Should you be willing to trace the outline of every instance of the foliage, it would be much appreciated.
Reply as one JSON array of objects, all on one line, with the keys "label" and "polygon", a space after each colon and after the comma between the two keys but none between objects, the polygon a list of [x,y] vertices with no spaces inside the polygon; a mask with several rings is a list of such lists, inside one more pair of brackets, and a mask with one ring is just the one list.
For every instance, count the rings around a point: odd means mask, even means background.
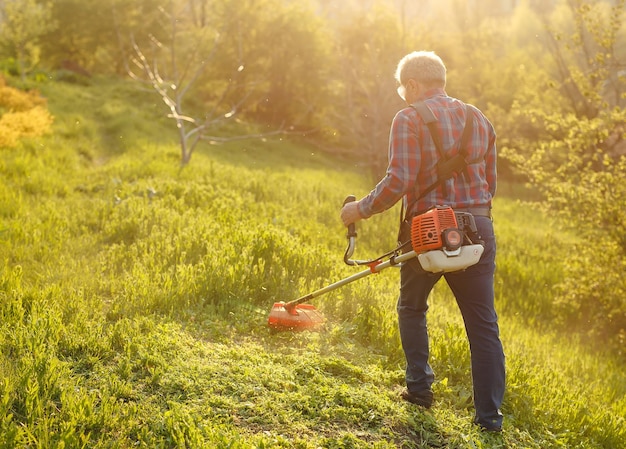
[{"label": "foliage", "polygon": [[604,109],[603,105],[616,106],[623,102],[620,97],[625,85],[620,74],[626,54],[618,50],[623,44],[619,34],[623,25],[626,2],[619,0],[612,5],[607,2],[592,2],[580,0],[571,0],[561,4],[551,17],[543,19],[547,32],[549,47],[554,58],[557,71],[555,76],[559,90],[568,106],[578,117],[593,118]]},{"label": "foliage", "polygon": [[34,0],[6,0],[0,7],[0,19],[3,25],[0,32],[0,45],[10,48],[10,54],[16,58],[18,72],[23,82],[27,73],[38,65],[40,61],[40,40],[43,35],[56,28],[57,24],[52,18],[51,11],[51,4],[46,2],[41,3]]},{"label": "foliage", "polygon": [[6,85],[4,79],[0,77],[0,148],[7,148],[16,146],[20,139],[27,136],[40,136],[50,131],[53,118],[46,108],[46,101],[40,96],[38,91],[34,90],[26,92],[17,89]]},{"label": "foliage", "polygon": [[[244,92],[247,96],[246,101],[240,109],[256,121],[276,127],[284,125],[302,132],[316,130],[320,125],[320,117],[332,101],[327,84],[332,73],[330,64],[332,47],[327,34],[327,25],[316,15],[311,1],[295,2],[285,2],[278,0],[238,1],[220,2],[215,9],[215,13],[226,26],[224,31],[237,45],[226,45],[219,52],[225,61],[238,62],[246,69],[234,80],[236,88],[229,96],[231,102]],[[203,92],[209,93],[206,87]]]},{"label": "foliage", "polygon": [[[335,135],[333,143],[377,176],[382,176],[387,164],[387,151],[390,124],[395,114],[402,106],[402,102],[395,92],[396,87],[393,75],[398,61],[405,53],[400,24],[396,16],[389,10],[379,5],[372,10],[336,19],[334,42],[335,49],[333,67],[335,67],[334,104],[339,106],[326,115],[327,129]],[[370,31],[384,29],[386,33],[374,33]]]},{"label": "foliage", "polygon": [[46,107],[46,101],[37,90],[23,91],[7,85],[5,79],[0,77],[0,111],[5,112],[23,112],[38,106]]},{"label": "foliage", "polygon": [[[493,121],[504,144],[519,138],[533,140],[535,129],[523,128],[511,120],[513,103],[527,108],[527,101],[542,101],[546,111],[562,107],[563,99],[573,105],[601,86],[616,103],[624,83],[619,81],[620,39],[620,20],[606,1],[555,2],[555,6],[527,0],[512,8],[493,0],[469,8],[456,0],[443,1],[436,5],[381,0],[365,6],[358,1],[335,5],[325,1],[289,2],[270,0],[244,2],[204,0],[145,0],[130,2],[115,0],[60,0],[52,3],[52,22],[60,25],[42,36],[42,69],[63,69],[54,75],[70,79],[66,70],[84,74],[125,74],[134,40],[150,60],[150,45],[170,47],[168,35],[176,31],[180,61],[194,61],[194,53],[206,58],[204,72],[187,97],[184,116],[205,115],[218,117],[236,110],[273,127],[284,124],[316,138],[319,145],[334,152],[367,155],[361,158],[378,174],[385,167],[386,135],[392,116],[402,104],[394,93],[392,74],[398,58],[414,48],[434,49],[444,57],[449,69],[449,92],[484,109]],[[583,51],[566,52],[560,45],[566,32],[575,35],[572,44]],[[502,175],[511,178],[514,174],[508,159],[501,158]],[[203,42],[201,35],[215,36],[218,32],[221,38],[218,50],[213,48],[213,39]],[[545,77],[555,73],[564,78],[555,84]],[[163,19],[163,11],[169,11],[178,24]],[[541,98],[527,95],[538,90],[547,94]],[[544,24],[554,31],[551,35],[542,32]],[[546,49],[558,57],[548,61]],[[180,81],[168,73],[164,80]],[[577,14],[571,13],[568,3],[575,6]],[[177,66],[184,73],[183,62]]]},{"label": "foliage", "polygon": [[51,71],[69,67],[80,72],[92,74],[126,75],[126,63],[132,51],[131,37],[133,34],[140,43],[149,42],[150,38],[160,39],[167,30],[159,20],[160,10],[171,2],[164,0],[136,0],[132,1],[112,0],[55,0],[52,4],[51,17],[59,27],[47,32],[42,40],[42,69]]},{"label": "foliage", "polygon": [[[606,86],[624,81],[612,80],[619,62],[617,34],[623,21],[625,2],[619,2],[609,10],[579,2],[571,2],[569,11],[572,15],[574,26],[572,37],[553,51],[561,78],[555,79],[564,89],[566,101],[551,112],[534,101],[531,108],[516,102],[512,109],[513,116],[538,130],[533,138],[525,137],[504,150],[505,157],[514,162],[544,197],[540,205],[547,211],[561,215],[567,228],[575,230],[583,240],[564,260],[566,272],[557,287],[559,295],[556,299],[557,319],[596,337],[622,351],[626,335],[626,285],[619,274],[623,271],[626,254],[626,210],[623,206],[625,192],[622,180],[626,175],[626,133],[626,112],[615,104],[615,98],[605,91]],[[561,42],[564,31],[551,29],[552,42]],[[586,57],[578,58],[581,51]]]},{"label": "foliage", "polygon": [[567,270],[557,288],[560,293],[555,305],[561,313],[557,315],[557,319],[583,329],[591,335],[601,335],[617,349],[623,348],[626,329],[625,311],[626,284],[619,273],[623,273],[626,250],[625,230],[626,216],[623,199],[626,192],[622,181],[626,175],[626,156],[613,158],[601,147],[590,153],[588,143],[594,146],[607,140],[607,124],[619,122],[618,128],[626,124],[623,112],[616,111],[611,114],[588,121],[581,119],[562,119],[551,123],[567,136],[562,140],[552,140],[541,144],[531,158],[521,160],[519,164],[544,194],[543,209],[562,215],[566,228],[572,229],[584,240],[564,257],[564,266]]}]

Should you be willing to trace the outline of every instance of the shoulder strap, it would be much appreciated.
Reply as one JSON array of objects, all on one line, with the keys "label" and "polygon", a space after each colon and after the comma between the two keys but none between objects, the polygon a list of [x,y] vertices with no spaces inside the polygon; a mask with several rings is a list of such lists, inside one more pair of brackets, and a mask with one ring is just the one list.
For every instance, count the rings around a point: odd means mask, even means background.
[{"label": "shoulder strap", "polygon": [[425,102],[421,101],[411,105],[418,113],[428,128],[435,145],[440,157],[445,160],[446,158],[441,140],[441,137],[438,131],[436,125],[437,119],[432,111]]},{"label": "shoulder strap", "polygon": [[[437,118],[425,102],[421,101],[411,105],[418,113],[428,128],[436,148],[442,161],[439,161],[445,163],[448,159],[443,150],[443,146],[441,141],[441,137],[436,126]],[[460,143],[460,148],[461,162],[465,163],[465,169],[467,162],[463,156],[467,154],[467,145],[473,133],[473,123],[474,111],[471,105],[466,104],[466,120]],[[419,200],[442,184],[454,174],[455,170],[450,170],[439,174],[438,179],[421,192],[416,198],[416,201]],[[407,212],[413,206],[407,204]],[[401,211],[401,220],[403,214]]]},{"label": "shoulder strap", "polygon": [[473,123],[474,113],[473,108],[470,104],[466,104],[466,119],[464,129],[461,137],[460,146],[460,153],[467,155],[468,153],[467,149],[470,138],[471,139],[473,132]]}]

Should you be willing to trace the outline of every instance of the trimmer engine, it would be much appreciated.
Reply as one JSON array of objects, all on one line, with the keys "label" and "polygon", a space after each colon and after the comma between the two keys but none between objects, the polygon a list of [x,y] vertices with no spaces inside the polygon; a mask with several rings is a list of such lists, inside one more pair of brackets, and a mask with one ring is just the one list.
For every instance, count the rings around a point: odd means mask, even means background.
[{"label": "trimmer engine", "polygon": [[448,251],[455,251],[463,245],[464,239],[463,230],[459,228],[456,215],[452,208],[448,206],[438,206],[420,215],[414,217],[411,224],[411,237],[412,247],[415,252],[419,254],[427,251],[444,249]]},{"label": "trimmer engine", "polygon": [[436,273],[460,271],[478,263],[484,250],[483,242],[478,234],[473,214],[465,212],[456,212],[449,206],[437,206],[424,213],[413,217],[411,224],[411,243],[413,251],[417,254],[417,258],[422,269],[426,271]]}]

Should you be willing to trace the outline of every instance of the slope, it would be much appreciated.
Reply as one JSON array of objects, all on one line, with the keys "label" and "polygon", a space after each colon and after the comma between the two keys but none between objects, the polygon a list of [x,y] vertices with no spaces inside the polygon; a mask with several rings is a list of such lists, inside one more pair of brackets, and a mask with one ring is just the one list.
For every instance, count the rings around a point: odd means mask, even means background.
[{"label": "slope", "polygon": [[[532,236],[514,225],[523,207],[504,197],[497,206],[502,253],[499,271],[499,300],[509,366],[505,432],[499,436],[480,434],[471,424],[471,388],[468,353],[460,319],[448,291],[441,285],[433,294],[430,320],[437,406],[427,413],[398,400],[404,369],[394,318],[397,272],[386,272],[319,299],[316,304],[330,320],[323,332],[270,334],[264,324],[273,301],[291,299],[354,272],[340,262],[346,236],[337,215],[345,195],[366,193],[370,183],[353,164],[316,153],[305,145],[279,139],[202,147],[187,168],[180,170],[173,130],[159,117],[157,101],[131,84],[95,79],[89,87],[55,83],[41,86],[56,120],[53,134],[2,154],[0,245],[4,264],[1,285],[0,430],[4,447],[169,447],[264,448],[519,447],[619,447],[624,441],[624,376],[616,361],[548,328],[540,313],[549,307],[549,285],[560,269],[553,250],[567,244],[568,236],[549,236],[540,224],[546,217],[526,217]],[[378,254],[393,245],[397,215],[392,212],[361,225],[358,253]]]}]

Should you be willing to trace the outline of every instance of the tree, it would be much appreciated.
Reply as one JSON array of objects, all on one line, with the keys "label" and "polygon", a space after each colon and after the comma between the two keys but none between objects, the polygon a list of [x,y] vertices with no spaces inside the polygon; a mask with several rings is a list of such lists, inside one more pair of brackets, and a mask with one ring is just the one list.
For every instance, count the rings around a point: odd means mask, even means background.
[{"label": "tree", "polygon": [[270,128],[286,124],[303,134],[312,130],[319,131],[323,117],[329,108],[334,107],[330,98],[331,80],[335,77],[330,62],[332,46],[327,25],[305,1],[289,2],[282,0],[223,0],[212,4],[210,12],[215,23],[219,20],[221,33],[225,40],[218,50],[214,64],[209,67],[204,80],[200,82],[200,93],[208,100],[215,97],[214,88],[216,80],[228,79],[232,73],[232,61],[245,61],[246,70],[238,75],[235,87],[225,99],[234,102],[243,92],[248,96],[248,100],[241,110],[242,114]]},{"label": "tree", "polygon": [[320,19],[316,17],[312,11],[305,8],[302,3],[295,2],[282,7],[277,4],[272,8],[266,8],[262,15],[257,13],[256,20],[266,17],[258,26],[258,30],[263,40],[257,43],[252,38],[247,40],[248,46],[254,48],[253,52],[248,51],[246,57],[254,58],[255,53],[261,57],[256,60],[255,69],[264,74],[262,85],[262,97],[256,106],[255,117],[266,123],[277,125],[285,122],[308,130],[317,126],[317,111],[323,108],[328,96],[327,80],[330,74],[326,63],[331,46],[325,44],[326,40]]},{"label": "tree", "polygon": [[0,22],[3,26],[0,30],[0,41],[3,46],[7,47],[16,59],[18,71],[23,82],[28,72],[38,64],[40,56],[40,37],[46,33],[56,28],[56,23],[51,18],[51,3],[40,3],[35,0],[5,0],[0,7]]},{"label": "tree", "polygon": [[[162,99],[169,111],[168,115],[174,122],[178,131],[181,154],[181,167],[186,166],[190,161],[194,151],[200,141],[207,140],[218,142],[264,136],[280,133],[282,129],[266,133],[250,134],[227,138],[209,134],[209,131],[233,118],[246,99],[246,95],[240,95],[235,103],[226,104],[225,100],[234,89],[238,77],[245,69],[245,65],[240,61],[234,62],[231,76],[222,84],[221,91],[209,109],[204,108],[203,117],[193,116],[194,105],[194,101],[188,101],[187,95],[197,91],[197,83],[204,73],[215,61],[215,55],[223,39],[218,29],[209,27],[202,21],[198,27],[197,17],[193,16],[190,22],[186,7],[191,4],[184,4],[180,7],[172,2],[170,11],[162,10],[163,16],[166,20],[163,27],[169,30],[168,42],[164,43],[152,36],[150,53],[146,53],[133,38],[133,47],[135,54],[132,59],[133,67],[129,67],[129,74],[135,79],[147,82]],[[139,68],[139,74],[134,70]]]},{"label": "tree", "polygon": [[557,71],[555,75],[560,91],[578,117],[594,118],[607,103],[606,88],[613,90],[623,88],[617,81],[626,67],[626,55],[617,53],[618,34],[623,24],[624,0],[619,0],[612,6],[605,2],[597,2],[586,0],[567,0],[553,16],[566,21],[564,26],[554,18],[555,24],[549,22],[549,17],[543,16],[543,20],[547,30],[548,44],[555,61]]},{"label": "tree", "polygon": [[[337,24],[335,74],[335,107],[327,116],[329,128],[334,129],[338,136],[337,145],[356,155],[359,161],[369,169],[375,177],[380,176],[387,164],[387,155],[389,128],[394,115],[403,106],[403,102],[395,93],[397,87],[393,76],[398,62],[405,53],[403,45],[404,33],[395,15],[388,8],[376,7],[369,11],[354,15],[342,24]],[[372,33],[371,30],[384,30],[384,32]]]},{"label": "tree", "polygon": [[92,73],[111,75],[125,75],[125,62],[133,50],[130,41],[131,32],[138,36],[139,43],[144,44],[142,37],[152,35],[160,39],[165,38],[160,23],[160,9],[171,0],[53,0],[51,9],[53,20],[60,26],[45,34],[42,45],[42,58],[48,67],[54,69],[68,65],[81,68]]}]

